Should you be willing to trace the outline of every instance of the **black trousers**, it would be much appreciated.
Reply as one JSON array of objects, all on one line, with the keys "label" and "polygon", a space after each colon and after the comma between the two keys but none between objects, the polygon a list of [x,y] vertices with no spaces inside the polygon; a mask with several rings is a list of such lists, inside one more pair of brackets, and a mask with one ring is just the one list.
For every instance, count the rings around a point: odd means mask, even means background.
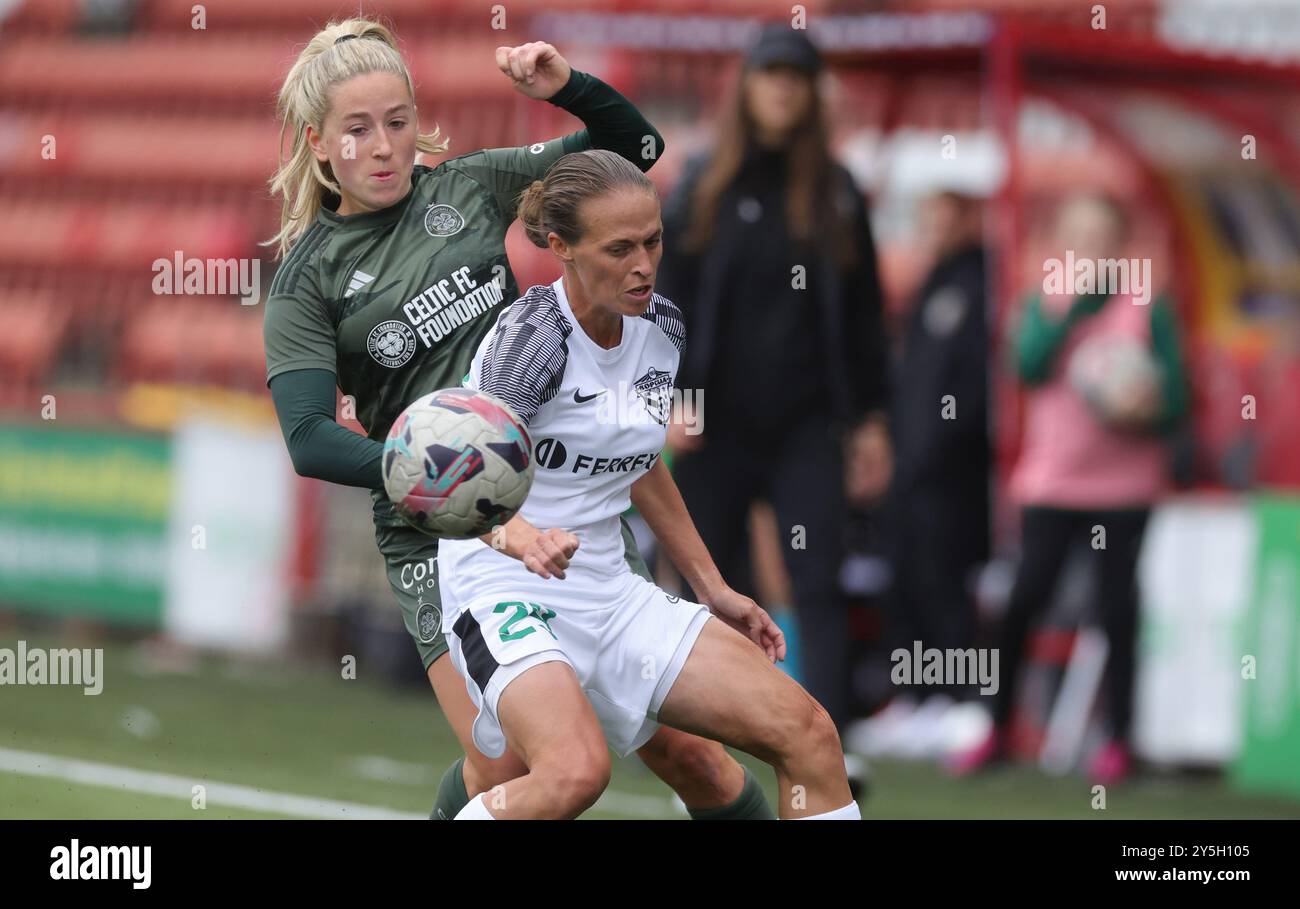
[{"label": "black trousers", "polygon": [[848,618],[838,579],[844,555],[845,514],[842,443],[822,418],[791,426],[777,438],[764,438],[712,423],[702,450],[675,456],[672,472],[703,541],[729,584],[739,591],[752,594],[752,582],[741,574],[748,561],[747,519],[750,506],[757,499],[766,499],[773,507],[799,620],[803,684],[840,726],[845,722],[849,697]]},{"label": "black trousers", "polygon": [[[916,487],[892,493],[888,515],[886,547],[893,572],[893,581],[886,601],[889,621],[887,639],[889,654],[900,648],[910,653],[916,640],[925,648],[964,650],[976,644],[976,607],[969,587],[975,571],[988,557],[988,522],[987,487],[982,477],[968,487]],[[897,693],[907,693],[920,700],[934,694],[945,694],[959,700],[967,698],[975,686],[948,681],[945,685],[894,685]]]},{"label": "black trousers", "polygon": [[[1068,510],[1030,506],[1023,511],[1022,555],[1007,610],[998,634],[1000,685],[994,701],[994,719],[999,728],[1006,730],[1014,704],[1015,688],[1023,662],[1027,635],[1033,621],[1047,609],[1072,543],[1080,537],[1089,541],[1089,553],[1097,573],[1093,614],[1101,622],[1108,640],[1109,652],[1106,669],[1105,702],[1112,736],[1126,742],[1130,736],[1135,669],[1138,608],[1136,564],[1150,509],[1146,507],[1120,510]],[[1105,548],[1093,548],[1098,526],[1105,529]]]}]

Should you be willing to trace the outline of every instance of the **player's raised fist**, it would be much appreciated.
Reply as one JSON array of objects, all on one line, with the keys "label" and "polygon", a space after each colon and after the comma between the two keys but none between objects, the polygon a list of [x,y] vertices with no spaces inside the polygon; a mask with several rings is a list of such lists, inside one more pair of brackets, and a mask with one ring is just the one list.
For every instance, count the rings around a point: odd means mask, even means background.
[{"label": "player's raised fist", "polygon": [[515,47],[497,46],[495,54],[498,68],[511,79],[515,89],[529,98],[541,100],[549,99],[567,83],[571,74],[571,66],[551,44],[543,42],[532,42]]}]

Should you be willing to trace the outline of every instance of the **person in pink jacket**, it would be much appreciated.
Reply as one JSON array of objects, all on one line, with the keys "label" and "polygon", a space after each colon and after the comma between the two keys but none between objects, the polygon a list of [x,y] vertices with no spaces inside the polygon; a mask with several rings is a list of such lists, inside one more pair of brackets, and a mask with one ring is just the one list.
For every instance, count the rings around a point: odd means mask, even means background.
[{"label": "person in pink jacket", "polygon": [[[1105,627],[1109,648],[1104,694],[1110,739],[1092,758],[1089,769],[1095,782],[1119,782],[1131,770],[1130,735],[1138,607],[1136,564],[1149,512],[1169,487],[1169,452],[1166,437],[1187,412],[1187,393],[1174,313],[1164,299],[1150,300],[1150,286],[1140,286],[1141,260],[1130,260],[1134,267],[1114,286],[1087,286],[1072,276],[1065,293],[1032,294],[1023,308],[1016,344],[1017,371],[1026,388],[1023,446],[1010,480],[1010,493],[1022,510],[1022,556],[1006,613],[996,638],[1002,678],[993,702],[993,730],[982,743],[950,760],[949,770],[960,776],[1004,759],[1016,687],[1031,624],[1048,606],[1072,544],[1085,538],[1097,578],[1092,614]],[[1056,234],[1062,256],[1097,263],[1125,256],[1128,227],[1123,208],[1107,197],[1086,193],[1067,200],[1058,212]]]}]

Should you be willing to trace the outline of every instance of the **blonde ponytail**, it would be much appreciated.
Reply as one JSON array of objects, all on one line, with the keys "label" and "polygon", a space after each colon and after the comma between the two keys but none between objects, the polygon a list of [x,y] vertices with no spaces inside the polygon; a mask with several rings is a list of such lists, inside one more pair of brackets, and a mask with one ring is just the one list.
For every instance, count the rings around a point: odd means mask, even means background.
[{"label": "blonde ponytail", "polygon": [[[278,95],[277,109],[281,120],[279,167],[269,181],[271,193],[283,197],[280,231],[262,246],[276,245],[276,259],[283,258],[294,243],[316,218],[326,193],[341,193],[329,164],[318,162],[309,144],[306,129],[308,124],[320,134],[329,107],[329,88],[353,77],[374,72],[390,72],[404,79],[414,103],[414,88],[408,67],[399,52],[393,32],[382,23],[363,18],[354,18],[339,22],[330,22],[311,39],[288,72]],[[416,150],[430,154],[445,154],[449,145],[436,127],[433,133],[417,135]],[[289,158],[283,157],[285,130],[293,132]]]}]

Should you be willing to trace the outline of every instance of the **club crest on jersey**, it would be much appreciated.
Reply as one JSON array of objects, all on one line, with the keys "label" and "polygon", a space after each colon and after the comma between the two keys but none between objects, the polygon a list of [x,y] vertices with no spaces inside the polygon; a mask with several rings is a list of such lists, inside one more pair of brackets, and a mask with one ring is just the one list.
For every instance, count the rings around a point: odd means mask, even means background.
[{"label": "club crest on jersey", "polygon": [[670,414],[673,378],[671,373],[651,367],[647,373],[633,383],[633,388],[645,405],[646,412],[659,423],[666,425]]},{"label": "club crest on jersey", "polygon": [[415,353],[416,341],[414,333],[410,327],[401,321],[391,320],[377,324],[370,333],[367,340],[367,350],[375,361],[388,368],[397,368],[406,364]]},{"label": "club crest on jersey", "polygon": [[429,603],[422,602],[419,606],[416,617],[417,629],[421,642],[428,644],[433,642],[441,628],[441,616],[437,607]]},{"label": "club crest on jersey", "polygon": [[438,203],[429,207],[424,218],[424,225],[427,232],[433,237],[447,237],[459,233],[465,226],[465,219],[457,209],[448,204]]}]

